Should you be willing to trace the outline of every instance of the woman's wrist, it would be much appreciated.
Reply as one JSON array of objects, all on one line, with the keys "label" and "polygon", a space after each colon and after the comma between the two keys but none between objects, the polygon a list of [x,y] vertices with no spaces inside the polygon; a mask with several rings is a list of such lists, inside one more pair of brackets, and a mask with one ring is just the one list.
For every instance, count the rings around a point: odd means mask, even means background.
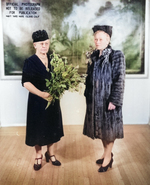
[{"label": "woman's wrist", "polygon": [[37,94],[39,97],[43,98],[43,93],[45,93],[39,90]]}]

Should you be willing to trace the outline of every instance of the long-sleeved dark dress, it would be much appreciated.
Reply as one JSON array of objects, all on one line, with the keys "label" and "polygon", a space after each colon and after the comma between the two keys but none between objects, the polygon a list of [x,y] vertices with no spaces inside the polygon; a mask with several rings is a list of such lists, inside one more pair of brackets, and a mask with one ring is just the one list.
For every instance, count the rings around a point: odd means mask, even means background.
[{"label": "long-sleeved dark dress", "polygon": [[[47,103],[47,101],[40,97],[36,95],[29,92],[28,102],[27,113],[27,117],[26,138],[26,144],[30,146],[34,146],[37,145],[42,146],[54,143],[60,140],[60,138],[64,135],[63,131],[62,120],[60,105],[58,100],[56,100],[54,104],[52,104],[45,110]],[[38,57],[37,55],[34,55],[25,60],[23,69],[22,80],[22,85],[26,82],[30,82],[37,88],[42,91],[43,91],[47,90],[46,86],[46,82],[45,79],[50,79],[51,77],[50,71],[49,72],[47,71],[45,66],[42,62]],[[48,55],[48,68],[50,69],[50,59]]]},{"label": "long-sleeved dark dress", "polygon": [[[88,136],[92,138],[92,139],[97,138],[110,142],[114,141],[117,138],[124,138],[123,131],[123,118],[122,114],[123,96],[124,92],[125,74],[125,61],[124,56],[122,52],[118,50],[113,50],[109,45],[103,52],[99,58],[99,51],[94,51],[91,57],[91,64],[89,64],[87,73],[86,84],[85,94],[86,98],[87,107],[84,125],[83,134]],[[108,106],[110,102],[116,106],[115,110],[108,110]]]}]

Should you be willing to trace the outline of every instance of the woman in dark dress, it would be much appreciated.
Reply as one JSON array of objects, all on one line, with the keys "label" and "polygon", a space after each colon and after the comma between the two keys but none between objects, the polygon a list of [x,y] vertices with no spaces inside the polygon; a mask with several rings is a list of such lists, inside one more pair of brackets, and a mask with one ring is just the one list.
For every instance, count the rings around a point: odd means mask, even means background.
[{"label": "woman in dark dress", "polygon": [[23,69],[22,80],[22,84],[29,92],[28,102],[27,115],[26,139],[26,144],[29,146],[35,146],[36,155],[34,167],[34,170],[38,170],[41,168],[42,158],[43,157],[42,152],[42,146],[47,145],[47,152],[45,153],[46,161],[47,162],[51,161],[53,165],[60,166],[61,164],[55,157],[53,150],[53,144],[60,140],[60,138],[64,135],[63,132],[62,119],[60,105],[57,99],[54,104],[52,104],[45,110],[50,94],[46,92],[47,88],[46,87],[46,83],[45,79],[51,79],[51,73],[50,59],[47,53],[49,49],[50,41],[47,32],[44,30],[40,30],[32,33],[32,37],[33,41],[33,45],[36,51],[34,55],[25,60]]},{"label": "woman in dark dress", "polygon": [[94,39],[96,50],[91,54],[89,63],[88,64],[88,68],[86,82],[86,87],[85,92],[87,108],[86,113],[83,134],[93,139],[97,138],[101,139],[103,144],[104,152],[100,159],[95,162],[98,164],[102,164],[98,171],[103,172],[107,171],[109,167],[112,167],[113,160],[113,156],[112,149],[116,138],[123,138],[123,126],[122,109],[124,88],[125,76],[125,61],[124,56],[122,52],[118,50],[113,50],[110,45],[110,41],[112,33],[112,27],[105,25],[97,25],[93,27],[94,35]]}]

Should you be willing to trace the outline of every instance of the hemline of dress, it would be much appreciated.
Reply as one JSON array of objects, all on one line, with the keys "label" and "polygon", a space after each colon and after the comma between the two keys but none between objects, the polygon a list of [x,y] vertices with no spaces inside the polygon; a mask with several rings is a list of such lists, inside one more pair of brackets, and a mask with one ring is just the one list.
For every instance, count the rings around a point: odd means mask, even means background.
[{"label": "hemline of dress", "polygon": [[61,140],[62,137],[64,137],[64,135],[59,138],[61,139],[58,139],[50,143],[36,144],[29,144],[26,142],[24,143],[28,146],[33,147],[37,145],[40,146],[46,146],[47,145],[56,143]]},{"label": "hemline of dress", "polygon": [[125,136],[119,137],[117,137],[113,140],[107,140],[97,137],[92,136],[94,137],[92,137],[87,135],[83,133],[83,135],[84,135],[94,140],[95,139],[106,140],[104,141],[110,142],[114,142],[116,138],[117,139],[123,139],[124,137]]}]

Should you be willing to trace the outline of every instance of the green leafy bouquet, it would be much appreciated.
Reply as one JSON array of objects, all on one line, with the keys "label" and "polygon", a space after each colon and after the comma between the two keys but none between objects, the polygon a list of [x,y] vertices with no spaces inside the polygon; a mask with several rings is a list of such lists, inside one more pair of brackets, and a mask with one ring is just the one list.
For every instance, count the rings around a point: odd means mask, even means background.
[{"label": "green leafy bouquet", "polygon": [[[67,58],[63,57],[61,57],[57,54],[54,52],[49,56],[52,58],[50,62],[51,66],[51,78],[50,80],[46,79],[46,86],[48,89],[48,91],[47,91],[50,95],[50,97],[46,99],[48,101],[46,109],[47,109],[53,100],[53,103],[56,99],[60,99],[60,97],[64,94],[65,90],[67,90],[78,91],[79,83],[82,82],[82,79],[78,73],[78,68],[71,65],[67,64]],[[49,70],[48,68],[47,70]]]}]

